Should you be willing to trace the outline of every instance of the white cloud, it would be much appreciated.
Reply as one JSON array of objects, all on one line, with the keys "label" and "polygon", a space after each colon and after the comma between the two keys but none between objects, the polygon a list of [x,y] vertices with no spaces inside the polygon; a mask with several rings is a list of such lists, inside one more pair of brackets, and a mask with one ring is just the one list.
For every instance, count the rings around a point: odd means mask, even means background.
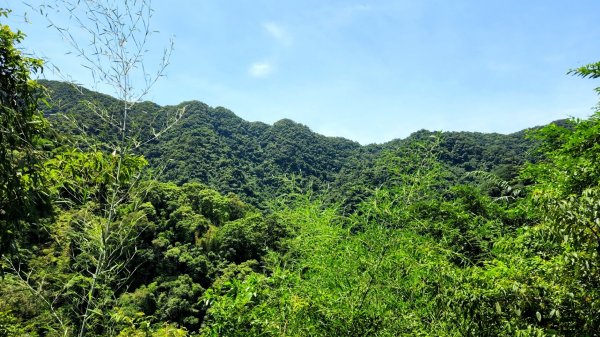
[{"label": "white cloud", "polygon": [[253,64],[249,68],[248,72],[251,76],[259,78],[265,77],[272,73],[273,69],[273,65],[271,63],[267,62],[257,62]]},{"label": "white cloud", "polygon": [[291,46],[292,42],[292,39],[290,35],[281,25],[271,22],[263,23],[263,27],[267,34],[285,46]]}]

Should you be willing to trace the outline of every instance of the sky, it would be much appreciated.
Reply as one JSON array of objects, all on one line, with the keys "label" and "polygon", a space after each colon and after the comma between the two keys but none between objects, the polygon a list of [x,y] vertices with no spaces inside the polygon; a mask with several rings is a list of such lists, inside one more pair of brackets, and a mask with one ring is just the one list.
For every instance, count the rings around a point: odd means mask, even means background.
[{"label": "sky", "polygon": [[[364,144],[377,143],[405,137],[418,130],[469,131],[509,133],[563,118],[589,116],[598,101],[594,88],[600,86],[597,81],[566,75],[569,69],[600,60],[600,27],[597,23],[600,1],[596,0],[395,0],[391,1],[315,0],[292,1],[286,0],[154,0],[151,27],[155,31],[144,61],[148,69],[159,63],[162,49],[174,38],[174,47],[166,73],[144,98],[162,105],[174,105],[184,101],[199,100],[213,106],[223,106],[248,121],[274,122],[287,117],[325,135],[346,137]],[[28,36],[21,45],[25,50],[48,61],[84,85],[111,94],[109,89],[94,85],[90,75],[73,54],[66,54],[70,48],[37,12],[16,0],[0,0],[0,7],[11,8],[13,13],[7,23],[24,31]],[[49,66],[44,75],[51,79],[58,78]],[[34,10],[42,1],[30,0]],[[68,23],[56,15],[56,22]]]}]

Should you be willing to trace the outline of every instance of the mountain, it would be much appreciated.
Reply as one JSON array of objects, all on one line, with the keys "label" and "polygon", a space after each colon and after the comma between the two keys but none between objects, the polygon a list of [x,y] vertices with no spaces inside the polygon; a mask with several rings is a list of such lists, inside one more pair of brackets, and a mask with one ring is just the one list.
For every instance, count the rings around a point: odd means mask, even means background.
[{"label": "mountain", "polygon": [[[376,168],[375,161],[385,152],[398,151],[411,142],[436,135],[441,137],[440,158],[457,178],[472,170],[494,171],[504,180],[514,178],[520,165],[533,158],[530,152],[533,144],[524,131],[506,135],[494,133],[489,134],[470,132],[446,132],[438,133],[422,130],[414,133],[405,139],[397,139],[386,143],[363,146],[356,142],[338,137],[327,137],[313,132],[306,126],[285,118],[271,125],[259,122],[248,122],[223,107],[211,107],[199,101],[191,101],[172,106],[161,106],[147,101],[134,105],[128,119],[130,135],[142,141],[153,138],[153,132],[168,124],[179,111],[185,110],[180,120],[157,141],[153,140],[140,147],[140,151],[160,173],[160,179],[179,183],[199,181],[224,193],[233,192],[252,204],[261,205],[268,196],[275,195],[290,185],[290,181],[317,189],[332,185],[343,198],[348,198],[349,184],[368,182],[371,187],[379,183],[372,170]],[[50,93],[52,103],[44,112],[58,129],[67,134],[84,134],[108,142],[115,140],[118,132],[107,127],[98,116],[102,115],[104,119],[118,117],[123,104],[113,97],[61,82],[43,81]],[[59,116],[68,116],[68,120]]]}]

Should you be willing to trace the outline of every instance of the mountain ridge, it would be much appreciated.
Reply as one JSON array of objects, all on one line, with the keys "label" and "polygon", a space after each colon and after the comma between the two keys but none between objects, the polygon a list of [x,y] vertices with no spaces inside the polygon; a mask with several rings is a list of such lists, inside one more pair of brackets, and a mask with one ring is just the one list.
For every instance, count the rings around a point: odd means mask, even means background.
[{"label": "mountain ridge", "polygon": [[[220,106],[212,107],[198,100],[192,100],[173,105],[163,106],[147,101],[134,105],[129,123],[133,128],[148,129],[140,132],[141,137],[151,138],[150,128],[164,126],[165,119],[176,114],[177,110],[185,108],[185,112],[179,121],[157,141],[151,141],[140,151],[155,168],[162,167],[162,179],[180,184],[192,181],[199,181],[224,193],[235,193],[254,205],[263,203],[264,198],[256,193],[272,195],[282,191],[291,176],[300,184],[318,189],[331,185],[345,191],[350,180],[361,179],[359,173],[374,165],[376,158],[386,151],[397,151],[410,142],[436,135],[442,137],[440,158],[459,177],[462,173],[475,170],[496,171],[505,179],[513,178],[519,165],[532,158],[531,150],[534,143],[525,136],[525,130],[509,134],[470,132],[436,132],[420,130],[403,139],[394,139],[381,144],[362,145],[355,141],[340,137],[332,137],[318,134],[305,125],[284,117],[273,124],[246,121],[230,110]],[[84,131],[106,142],[114,137],[114,132],[101,125],[84,101],[90,101],[118,116],[120,109],[119,101],[113,97],[83,88],[78,90],[65,82],[41,81],[49,89],[52,105],[45,112],[58,129],[67,134],[75,132],[54,116],[63,113],[82,123]]]}]

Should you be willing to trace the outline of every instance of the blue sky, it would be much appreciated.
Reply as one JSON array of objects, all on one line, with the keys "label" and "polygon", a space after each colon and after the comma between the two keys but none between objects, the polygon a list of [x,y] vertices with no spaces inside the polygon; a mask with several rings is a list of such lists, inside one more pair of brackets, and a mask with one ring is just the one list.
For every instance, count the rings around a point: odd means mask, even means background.
[{"label": "blue sky", "polygon": [[[146,98],[163,105],[196,99],[213,106],[224,106],[246,120],[272,123],[283,118],[290,118],[328,136],[342,136],[365,144],[405,137],[418,129],[509,133],[569,116],[587,117],[598,100],[593,90],[599,83],[566,75],[567,69],[600,60],[600,27],[597,23],[600,2],[596,0],[537,0],[367,1],[181,0],[155,1],[152,26],[161,33],[154,35],[153,51],[166,44],[170,36],[175,36],[175,47],[167,74]],[[23,46],[37,55],[45,57],[76,79],[90,87],[89,75],[66,53],[67,47],[43,19],[14,0],[0,0],[0,7],[11,7],[15,12],[9,22],[29,35]],[[155,64],[159,54],[152,52],[146,59],[148,64]],[[29,24],[23,23],[22,16],[27,10]],[[46,71],[46,77],[53,78],[52,71]]]}]

